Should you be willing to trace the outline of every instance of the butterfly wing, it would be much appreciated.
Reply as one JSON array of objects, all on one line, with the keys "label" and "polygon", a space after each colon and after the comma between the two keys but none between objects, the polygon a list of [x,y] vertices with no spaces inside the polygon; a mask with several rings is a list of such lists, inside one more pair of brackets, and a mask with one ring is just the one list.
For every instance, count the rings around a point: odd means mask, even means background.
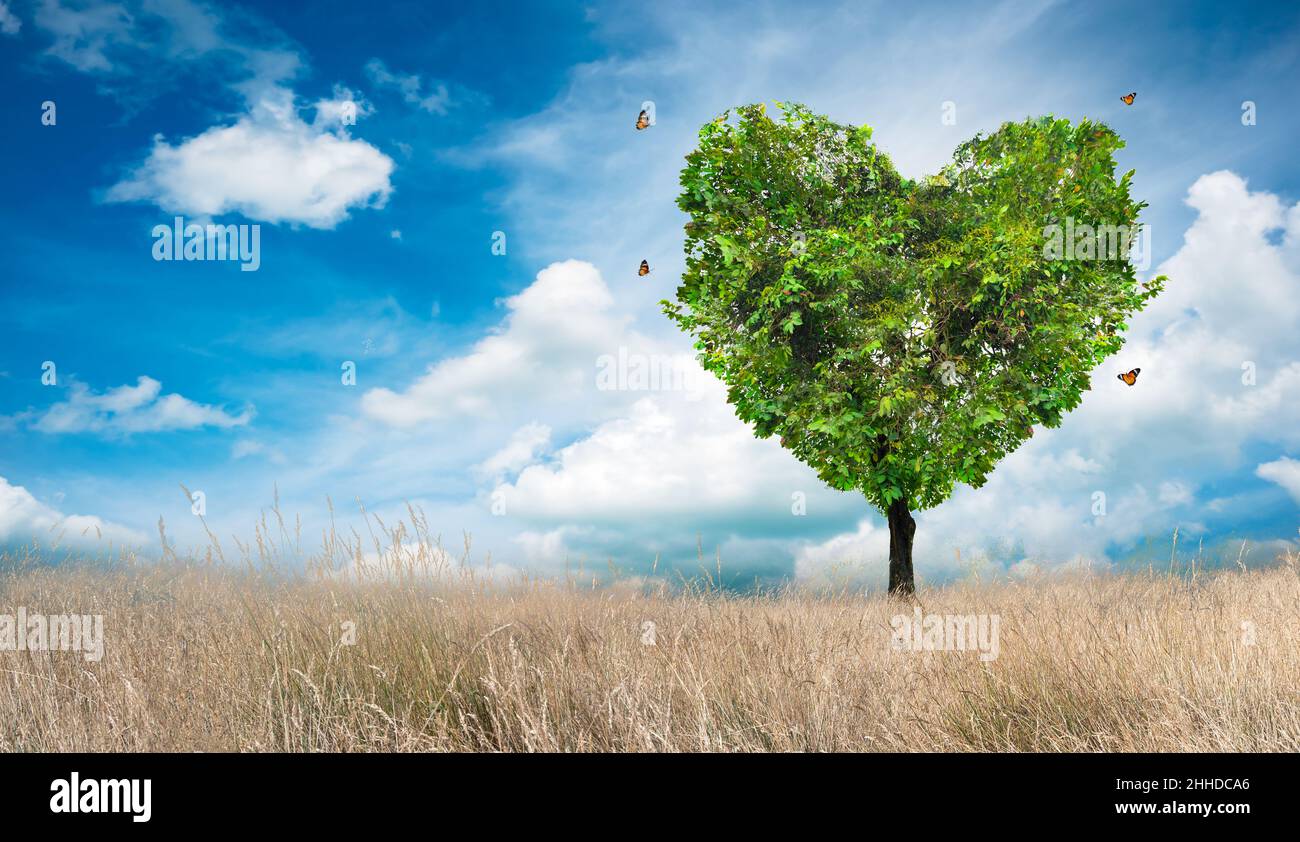
[{"label": "butterfly wing", "polygon": [[1136,92],[1131,92],[1130,94],[1120,97],[1125,104],[1129,105],[1133,104],[1136,96]]},{"label": "butterfly wing", "polygon": [[638,275],[642,276],[646,275],[651,271],[647,260],[643,260],[640,265],[638,272]]},{"label": "butterfly wing", "polygon": [[649,123],[647,114],[645,110],[641,110],[636,123],[636,130],[642,130],[648,127]]}]

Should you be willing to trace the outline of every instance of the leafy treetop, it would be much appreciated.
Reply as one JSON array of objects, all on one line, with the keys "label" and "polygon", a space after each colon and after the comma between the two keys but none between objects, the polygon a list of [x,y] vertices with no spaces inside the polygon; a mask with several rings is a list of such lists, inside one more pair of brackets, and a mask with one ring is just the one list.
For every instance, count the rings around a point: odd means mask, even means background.
[{"label": "leafy treetop", "polygon": [[1124,143],[1100,122],[1041,118],[1013,124],[963,143],[942,173],[919,181],[903,178],[871,141],[871,128],[836,124],[800,105],[780,105],[781,118],[773,121],[763,105],[744,106],[705,125],[681,175],[679,207],[691,217],[686,229],[687,268],[675,302],[663,302],[665,313],[696,339],[703,365],[727,384],[729,401],[761,437],[775,435],[834,488],[859,490],[882,511],[898,500],[922,510],[948,498],[957,481],[979,488],[998,461],[1032,436],[1032,424],[1056,427],[1089,387],[1089,372],[1121,348],[1126,319],[1160,291],[1164,277],[1139,286],[1125,246],[1111,259],[1080,260],[1076,251],[1044,248],[1048,226],[1114,225],[1127,237],[1135,233],[1142,204],[1129,199],[1131,171],[1116,180],[1113,153]]}]

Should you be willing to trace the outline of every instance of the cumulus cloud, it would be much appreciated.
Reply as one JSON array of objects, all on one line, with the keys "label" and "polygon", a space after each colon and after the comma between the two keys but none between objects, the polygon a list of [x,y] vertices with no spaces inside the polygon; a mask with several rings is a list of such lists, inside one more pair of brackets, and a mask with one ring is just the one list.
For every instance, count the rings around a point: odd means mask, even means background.
[{"label": "cumulus cloud", "polygon": [[412,427],[421,423],[460,416],[498,417],[529,401],[572,401],[589,392],[594,379],[596,358],[626,342],[626,320],[611,313],[612,295],[593,266],[579,261],[566,261],[546,267],[529,287],[503,301],[508,313],[497,330],[475,344],[469,353],[436,363],[404,391],[376,388],[363,395],[362,409],[368,417],[396,427]]},{"label": "cumulus cloud", "polygon": [[358,119],[373,115],[375,110],[372,104],[345,86],[334,85],[332,96],[319,99],[312,106],[314,113],[312,127],[318,130],[334,130],[354,125]]},{"label": "cumulus cloud", "polygon": [[801,582],[834,582],[838,580],[858,581],[868,576],[881,579],[886,575],[889,540],[888,530],[868,519],[862,519],[854,531],[838,534],[827,540],[805,546],[795,556],[794,577]]},{"label": "cumulus cloud", "polygon": [[509,473],[514,473],[531,463],[550,441],[551,430],[548,426],[533,422],[518,429],[502,449],[496,452],[479,466],[480,473],[485,476],[496,477]]},{"label": "cumulus cloud", "polygon": [[349,128],[374,111],[370,104],[342,86],[302,107],[289,82],[302,70],[303,60],[276,28],[233,9],[222,10],[194,0],[132,0],[67,4],[57,0],[43,0],[35,18],[37,28],[54,39],[46,53],[102,80],[103,89],[134,101],[173,84],[181,70],[201,68],[227,80],[228,93],[242,104],[235,119],[172,143],[159,134],[143,160],[103,193],[105,202],[151,202],[169,213],[207,218],[236,212],[257,221],[332,229],[356,209],[383,207],[392,192],[393,160],[368,143],[350,136]]},{"label": "cumulus cloud", "polygon": [[0,477],[0,543],[13,544],[35,540],[47,546],[55,542],[83,547],[110,541],[119,546],[139,546],[146,542],[145,536],[131,529],[105,521],[98,517],[83,515],[67,515],[39,501],[23,487],[9,483],[4,477]]},{"label": "cumulus cloud", "polygon": [[526,466],[513,482],[502,483],[494,493],[515,516],[564,522],[633,521],[640,519],[736,516],[759,504],[772,511],[790,506],[791,493],[810,484],[808,472],[773,442],[756,440],[750,427],[736,419],[725,402],[723,386],[715,380],[705,399],[693,404],[666,396],[640,398],[632,405],[630,414],[598,425],[589,435],[560,450],[552,462]]},{"label": "cumulus cloud", "polygon": [[1285,490],[1296,502],[1300,504],[1300,461],[1287,457],[1283,457],[1277,460],[1259,465],[1254,473],[1261,478],[1277,484]]},{"label": "cumulus cloud", "polygon": [[526,530],[518,534],[513,540],[520,562],[530,568],[555,570],[567,562],[581,559],[572,553],[566,543],[566,537],[583,533],[587,530],[571,526],[563,526],[547,531],[536,531]]},{"label": "cumulus cloud", "polygon": [[219,407],[198,403],[175,393],[162,394],[161,382],[142,375],[135,385],[122,385],[97,394],[83,384],[74,382],[67,399],[29,417],[29,427],[47,434],[83,433],[124,434],[194,429],[207,426],[229,428],[247,425],[254,415],[251,406],[236,416]]},{"label": "cumulus cloud", "polygon": [[[1291,447],[1300,444],[1300,337],[1294,329],[1300,310],[1294,291],[1300,283],[1295,236],[1300,219],[1269,192],[1249,190],[1244,178],[1224,170],[1198,178],[1188,191],[1187,203],[1198,212],[1178,251],[1157,270],[1171,278],[1167,291],[1132,322],[1127,344],[1119,356],[1094,372],[1094,390],[1071,419],[1080,434],[1092,434],[1096,454],[1145,442],[1140,462],[1177,456],[1201,469],[1236,465],[1243,444],[1256,441]],[[1113,388],[1114,372],[1141,366],[1142,375],[1135,388]],[[1152,431],[1159,431],[1161,447],[1150,447]]]},{"label": "cumulus cloud", "polygon": [[[806,499],[807,515],[800,521],[815,533],[824,533],[837,515],[866,509],[862,498],[827,490],[810,471],[771,440],[758,441],[725,401],[723,387],[679,348],[646,337],[613,310],[614,291],[588,263],[568,260],[545,268],[528,287],[503,302],[504,318],[465,353],[440,360],[403,388],[373,388],[362,396],[362,417],[322,449],[345,452],[392,488],[427,488],[430,471],[446,471],[450,450],[473,455],[473,509],[486,516],[474,529],[503,558],[553,562],[558,558],[644,558],[647,567],[659,552],[667,570],[673,558],[694,570],[697,537],[712,545],[752,530],[770,535],[790,528],[795,493]],[[454,447],[438,447],[447,434],[453,436]],[[357,447],[374,448],[373,456],[357,453]]]},{"label": "cumulus cloud", "polygon": [[159,135],[145,161],[108,191],[105,198],[109,202],[150,201],[169,213],[208,217],[235,211],[250,219],[274,223],[286,222],[328,229],[347,218],[350,208],[383,207],[392,191],[393,161],[369,143],[350,137],[341,118],[346,106],[359,116],[365,113],[346,92],[336,99],[318,102],[313,123],[303,121],[290,90],[278,88],[266,92],[250,111],[232,125],[216,127],[173,145]]}]

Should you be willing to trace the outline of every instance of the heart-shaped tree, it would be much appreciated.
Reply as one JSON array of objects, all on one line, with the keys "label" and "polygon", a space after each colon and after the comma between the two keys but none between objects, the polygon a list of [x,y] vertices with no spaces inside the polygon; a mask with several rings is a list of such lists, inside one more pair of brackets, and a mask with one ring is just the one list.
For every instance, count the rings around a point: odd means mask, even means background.
[{"label": "heart-shaped tree", "polygon": [[687,268],[675,302],[663,301],[665,314],[697,339],[703,365],[728,385],[728,400],[761,437],[774,435],[833,488],[859,490],[886,515],[890,530],[889,593],[912,594],[913,511],[936,506],[950,495],[957,481],[979,488],[998,461],[1032,436],[1034,423],[1054,428],[1090,386],[1089,372],[1122,347],[1125,320],[1161,291],[1163,276],[1140,286],[1127,253],[1143,203],[1129,199],[1131,171],[1117,179],[1112,153],[1124,144],[1102,123],[1045,118],[1015,123],[961,145],[942,174],[919,181],[906,180],[871,142],[871,129],[834,123],[800,105],[781,105],[782,120],[772,120],[760,104],[728,112],[701,129],[699,147],[687,156],[678,205],[692,218],[686,227]]}]

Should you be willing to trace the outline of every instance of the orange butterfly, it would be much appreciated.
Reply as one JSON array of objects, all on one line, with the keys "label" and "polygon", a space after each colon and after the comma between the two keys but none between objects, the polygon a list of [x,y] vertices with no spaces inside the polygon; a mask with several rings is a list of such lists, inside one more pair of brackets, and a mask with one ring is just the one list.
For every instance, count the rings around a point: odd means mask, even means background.
[{"label": "orange butterfly", "polygon": [[1141,369],[1139,368],[1135,368],[1127,372],[1117,375],[1118,378],[1129,386],[1133,386],[1135,384]]},{"label": "orange butterfly", "polygon": [[643,130],[650,126],[650,124],[646,110],[641,110],[635,125],[636,130]]},{"label": "orange butterfly", "polygon": [[638,276],[644,276],[650,273],[650,268],[647,260],[642,260],[638,272]]},{"label": "orange butterfly", "polygon": [[1121,100],[1127,105],[1132,105],[1134,101],[1136,96],[1136,92],[1132,92],[1126,95],[1121,96]]}]

